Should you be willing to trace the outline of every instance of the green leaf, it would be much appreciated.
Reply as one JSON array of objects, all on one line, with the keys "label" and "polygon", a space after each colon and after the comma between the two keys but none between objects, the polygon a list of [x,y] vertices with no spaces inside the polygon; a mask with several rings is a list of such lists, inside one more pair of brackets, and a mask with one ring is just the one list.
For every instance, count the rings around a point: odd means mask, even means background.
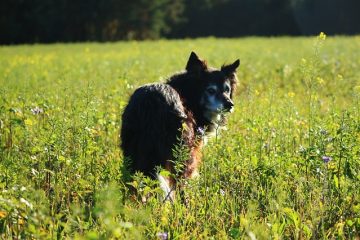
[{"label": "green leaf", "polygon": [[337,175],[334,175],[333,179],[335,187],[338,188],[339,188],[339,183]]}]

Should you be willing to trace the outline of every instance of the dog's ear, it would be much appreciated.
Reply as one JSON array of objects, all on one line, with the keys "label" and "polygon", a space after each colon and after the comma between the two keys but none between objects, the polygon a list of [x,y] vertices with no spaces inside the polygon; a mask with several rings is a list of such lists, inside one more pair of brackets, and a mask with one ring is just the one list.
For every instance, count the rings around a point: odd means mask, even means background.
[{"label": "dog's ear", "polygon": [[237,68],[238,68],[240,64],[240,60],[238,59],[233,63],[228,65],[224,65],[221,67],[221,71],[230,79],[231,86],[232,92],[231,90],[230,98],[233,99],[234,92],[236,91],[237,78],[235,73]]},{"label": "dog's ear", "polygon": [[228,65],[224,65],[221,67],[221,71],[227,75],[235,73],[237,68],[238,68],[240,64],[240,60],[238,59],[233,63]]},{"label": "dog's ear", "polygon": [[186,70],[189,72],[195,73],[198,74],[201,72],[206,70],[207,69],[207,65],[206,62],[200,59],[195,52],[191,52],[189,59],[186,66]]}]

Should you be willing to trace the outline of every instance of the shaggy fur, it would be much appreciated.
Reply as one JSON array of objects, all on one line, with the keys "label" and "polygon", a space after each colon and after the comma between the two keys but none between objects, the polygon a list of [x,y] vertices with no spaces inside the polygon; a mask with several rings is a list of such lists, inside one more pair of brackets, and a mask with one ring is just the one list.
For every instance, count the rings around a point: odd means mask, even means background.
[{"label": "shaggy fur", "polygon": [[[240,63],[238,59],[232,64],[224,66],[219,70],[208,67],[205,61],[200,60],[196,54],[192,51],[186,67],[186,71],[173,75],[166,83],[148,84],[137,89],[131,97],[122,115],[121,144],[124,156],[130,159],[130,167],[132,171],[140,171],[153,178],[158,177],[162,185],[164,185],[164,177],[159,178],[155,171],[156,166],[161,166],[174,174],[173,155],[173,147],[181,142],[189,151],[189,157],[185,164],[184,171],[180,174],[185,178],[191,178],[196,175],[201,159],[200,150],[203,144],[203,136],[209,134],[220,124],[224,124],[224,111],[230,111],[233,107],[232,99],[235,89],[237,80],[235,72]],[[174,178],[166,178],[168,186],[163,187],[169,195],[169,190],[174,188],[175,182]]]}]

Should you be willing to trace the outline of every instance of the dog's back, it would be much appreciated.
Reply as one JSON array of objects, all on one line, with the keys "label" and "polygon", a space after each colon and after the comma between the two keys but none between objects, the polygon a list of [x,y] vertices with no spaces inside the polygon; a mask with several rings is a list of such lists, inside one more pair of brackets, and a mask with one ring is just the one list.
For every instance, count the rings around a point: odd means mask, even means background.
[{"label": "dog's back", "polygon": [[122,117],[121,144],[125,157],[130,159],[130,167],[132,171],[139,171],[150,177],[156,177],[154,170],[156,166],[166,166],[166,162],[172,159],[172,149],[177,140],[180,136],[180,131],[183,121],[187,117],[179,95],[172,87],[167,84],[150,84],[138,88],[131,97],[128,104],[125,109]]}]

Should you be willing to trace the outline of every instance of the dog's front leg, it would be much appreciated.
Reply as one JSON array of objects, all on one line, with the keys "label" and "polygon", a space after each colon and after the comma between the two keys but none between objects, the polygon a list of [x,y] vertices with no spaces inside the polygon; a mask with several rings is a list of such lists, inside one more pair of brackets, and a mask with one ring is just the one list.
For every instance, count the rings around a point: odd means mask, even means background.
[{"label": "dog's front leg", "polygon": [[157,177],[159,181],[160,185],[160,187],[163,191],[164,192],[164,196],[163,201],[169,201],[174,202],[175,198],[175,192],[176,184],[174,179],[170,177],[165,177],[159,174],[158,173]]}]

